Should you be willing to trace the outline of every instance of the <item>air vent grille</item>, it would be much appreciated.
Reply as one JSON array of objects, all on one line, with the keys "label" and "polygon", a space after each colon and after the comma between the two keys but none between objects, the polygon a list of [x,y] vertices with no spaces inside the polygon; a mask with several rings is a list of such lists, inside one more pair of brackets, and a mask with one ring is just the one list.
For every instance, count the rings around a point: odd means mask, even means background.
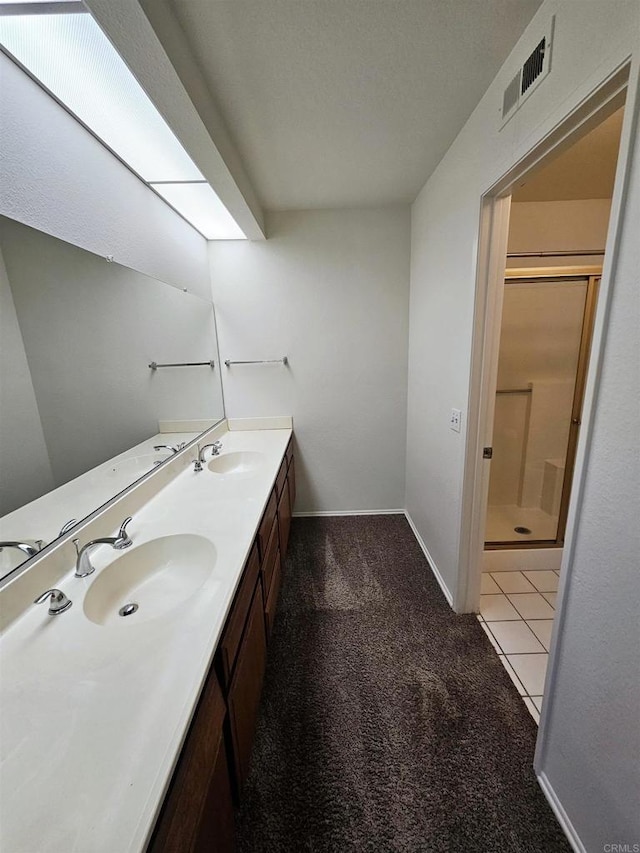
[{"label": "air vent grille", "polygon": [[523,65],[522,70],[521,95],[524,94],[537,78],[542,74],[544,67],[544,59],[546,47],[546,37],[545,35]]},{"label": "air vent grille", "polygon": [[503,98],[502,117],[505,118],[510,111],[517,105],[519,98],[521,75],[520,69],[511,82],[504,91]]},{"label": "air vent grille", "polygon": [[523,63],[512,78],[503,93],[503,99],[501,112],[501,125],[503,128],[513,115],[521,108],[523,104],[549,73],[551,69],[551,58],[554,24],[554,16],[552,16],[547,27],[538,32],[537,42],[536,46]]}]

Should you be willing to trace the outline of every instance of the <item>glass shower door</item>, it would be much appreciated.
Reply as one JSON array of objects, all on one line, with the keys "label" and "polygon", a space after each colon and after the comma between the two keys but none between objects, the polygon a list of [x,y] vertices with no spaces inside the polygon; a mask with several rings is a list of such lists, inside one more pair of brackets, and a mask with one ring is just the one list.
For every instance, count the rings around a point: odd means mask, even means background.
[{"label": "glass shower door", "polygon": [[568,500],[589,344],[595,278],[573,276],[507,279],[505,285],[499,356],[486,534],[486,544],[496,546],[518,543],[556,544],[562,540]]}]

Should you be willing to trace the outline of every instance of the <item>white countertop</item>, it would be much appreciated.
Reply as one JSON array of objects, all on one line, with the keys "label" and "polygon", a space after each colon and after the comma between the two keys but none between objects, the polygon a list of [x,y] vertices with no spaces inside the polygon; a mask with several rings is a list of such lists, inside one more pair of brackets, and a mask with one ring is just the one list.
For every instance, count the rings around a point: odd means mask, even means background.
[{"label": "white countertop", "polygon": [[[223,478],[205,469],[198,474],[186,469],[144,506],[127,528],[135,544],[121,553],[107,546],[96,547],[91,554],[96,573],[84,579],[74,578],[73,567],[58,585],[75,604],[65,613],[49,618],[46,605],[30,607],[7,631],[0,642],[2,694],[0,789],[0,850],[10,853],[115,853],[144,850],[152,830],[247,557],[292,431],[288,429],[232,431],[222,436],[223,454],[246,449],[264,454],[261,466],[251,477]],[[104,568],[122,555],[157,537],[185,533],[201,535],[214,544],[217,556],[211,574],[193,596],[168,614],[138,624],[132,620],[102,627],[86,618],[82,597]]]}]

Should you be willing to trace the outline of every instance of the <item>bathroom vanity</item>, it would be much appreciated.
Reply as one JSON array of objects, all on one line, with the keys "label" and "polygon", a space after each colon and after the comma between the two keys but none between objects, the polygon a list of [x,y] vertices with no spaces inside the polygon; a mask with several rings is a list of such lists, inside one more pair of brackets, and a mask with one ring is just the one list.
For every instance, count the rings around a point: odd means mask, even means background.
[{"label": "bathroom vanity", "polygon": [[[134,517],[127,530],[134,544],[119,552],[105,543],[90,550],[94,573],[81,579],[74,575],[75,550],[70,539],[64,539],[0,590],[5,623],[0,646],[3,686],[0,848],[19,853],[42,851],[227,851],[233,849],[233,808],[240,800],[248,770],[269,641],[276,610],[296,491],[291,421],[287,422],[223,422],[201,438],[200,445],[217,439],[223,444],[219,455],[206,454],[201,473],[194,472],[195,447],[187,447],[73,533],[81,543],[113,534],[126,514]],[[67,611],[50,617],[46,604],[32,605],[34,597],[52,586],[61,590],[73,603]]]},{"label": "bathroom vanity", "polygon": [[267,645],[273,624],[280,588],[282,564],[287,550],[291,518],[291,508],[295,493],[295,474],[292,439],[290,438],[274,484],[271,490],[248,558],[243,568],[236,593],[209,673],[149,846],[149,851],[229,851],[234,850],[233,802],[239,802],[248,771],[266,661]]}]

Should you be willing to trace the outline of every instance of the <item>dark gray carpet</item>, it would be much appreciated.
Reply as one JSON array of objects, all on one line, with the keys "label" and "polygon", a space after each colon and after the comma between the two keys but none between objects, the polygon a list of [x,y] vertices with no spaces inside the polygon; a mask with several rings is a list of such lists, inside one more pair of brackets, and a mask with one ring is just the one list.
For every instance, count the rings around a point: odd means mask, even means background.
[{"label": "dark gray carpet", "polygon": [[250,773],[238,817],[239,851],[335,851],[485,853],[571,851],[537,784],[532,768],[536,727],[474,616],[456,616],[449,608],[403,516],[370,516],[366,517],[294,519],[279,609],[270,646],[262,704]]}]

